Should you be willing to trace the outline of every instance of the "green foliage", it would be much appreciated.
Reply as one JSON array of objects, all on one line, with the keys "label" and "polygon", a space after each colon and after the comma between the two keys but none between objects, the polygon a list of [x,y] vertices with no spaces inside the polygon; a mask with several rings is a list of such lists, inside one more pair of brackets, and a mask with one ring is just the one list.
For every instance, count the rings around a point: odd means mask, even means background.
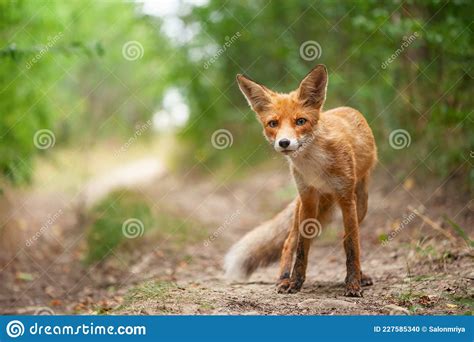
[{"label": "green foliage", "polygon": [[[244,73],[278,91],[292,91],[314,64],[323,63],[329,67],[330,78],[326,108],[348,105],[363,111],[375,133],[382,164],[399,163],[395,177],[402,177],[413,170],[418,174],[446,175],[454,171],[468,176],[470,184],[474,184],[471,167],[474,146],[472,62],[474,58],[474,38],[471,25],[474,6],[470,0],[386,1],[367,0],[354,2],[323,0],[316,2],[308,0],[280,2],[262,0],[222,2],[213,0],[198,6],[182,5],[182,21],[185,29],[193,33],[192,38],[183,42],[172,40],[162,32],[163,18],[144,14],[137,2],[57,1],[40,2],[0,0],[0,101],[0,173],[18,183],[29,180],[34,155],[52,150],[38,150],[33,143],[33,135],[40,129],[51,129],[58,145],[66,143],[83,148],[99,142],[104,138],[128,136],[158,109],[165,90],[171,87],[180,88],[191,110],[190,119],[178,136],[186,151],[180,160],[183,166],[197,163],[234,171],[270,158],[270,150],[261,137],[261,128],[239,91],[234,79],[237,73]],[[211,134],[222,127],[233,134],[233,145],[223,151],[211,145]],[[400,128],[410,132],[411,145],[396,151],[389,144],[389,133]],[[321,47],[320,57],[309,61],[301,57],[300,48],[306,41],[317,41]],[[124,58],[123,49],[129,42],[139,42],[143,53],[135,61]]]},{"label": "green foliage", "polygon": [[463,228],[453,221],[446,216],[443,218],[451,225],[454,230],[465,242],[468,247],[473,248],[474,248],[474,240],[470,238],[468,234]]},{"label": "green foliage", "polygon": [[[154,223],[152,211],[148,202],[143,199],[143,195],[137,193],[126,191],[119,191],[109,195],[88,212],[88,216],[92,219],[92,223],[87,233],[87,253],[84,260],[88,264],[103,260],[115,249],[129,237],[138,238],[151,228]],[[132,224],[129,220],[133,220]]]},{"label": "green foliage", "polygon": [[[102,137],[130,135],[137,125],[150,119],[167,82],[168,74],[163,62],[168,57],[169,43],[156,28],[160,26],[159,19],[141,14],[135,3],[90,1],[51,1],[45,2],[0,0],[0,9],[0,172],[13,182],[20,183],[28,181],[31,175],[33,157],[37,154],[51,151],[36,148],[33,141],[34,135],[40,128],[53,131],[57,145],[66,142],[86,148]],[[122,50],[126,43],[137,41],[142,47],[141,57],[134,60],[125,59]]]},{"label": "green foliage", "polygon": [[[186,79],[188,99],[193,109],[191,123],[181,132],[184,138],[194,142],[201,141],[218,128],[227,128],[234,134],[234,145],[227,152],[235,153],[238,165],[261,141],[260,127],[235,84],[235,74],[243,72],[273,89],[287,91],[294,89],[310,68],[319,63],[325,63],[329,67],[330,78],[326,108],[344,105],[353,106],[364,113],[376,135],[382,163],[398,162],[400,171],[408,172],[418,166],[417,172],[444,176],[464,163],[460,171],[467,174],[469,153],[474,146],[472,110],[474,102],[472,95],[472,61],[474,57],[474,37],[471,33],[473,3],[469,1],[382,2],[374,0],[350,2],[324,0],[317,3],[310,1],[285,2],[249,1],[228,2],[223,5],[221,1],[211,0],[207,5],[195,8],[183,18],[189,25],[198,24],[202,29],[191,43],[183,47],[188,52],[218,49],[239,32],[239,38],[209,65],[212,51],[181,71],[195,75],[191,80]],[[389,144],[389,132],[400,128],[407,130],[411,136],[411,145],[404,149],[394,150]],[[308,62],[300,57],[300,45],[309,40],[317,41],[322,49],[320,58]],[[197,154],[210,164],[222,164],[228,153],[208,148],[206,153]],[[256,157],[268,158],[261,148]]]},{"label": "green foliage", "polygon": [[132,289],[126,294],[125,299],[125,303],[128,303],[137,301],[158,300],[163,299],[164,296],[167,296],[170,291],[177,288],[176,284],[171,282],[163,281],[148,281]]},{"label": "green foliage", "polygon": [[471,316],[474,315],[474,299],[471,294],[471,296],[465,296],[467,297],[459,296],[450,296],[451,300],[459,306],[460,306],[468,311],[463,312],[463,315],[467,315]]},{"label": "green foliage", "polygon": [[180,248],[184,245],[202,240],[207,236],[207,230],[202,225],[164,211],[153,210],[153,205],[149,203],[143,194],[126,190],[120,190],[110,194],[92,208],[87,214],[91,222],[86,238],[87,249],[84,261],[89,264],[100,261],[108,257],[110,253],[122,245],[126,244],[131,246],[144,235],[150,241],[165,241],[170,245]]},{"label": "green foliage", "polygon": [[[129,290],[125,295],[123,303],[113,311],[131,310],[136,304],[145,303],[152,301],[163,304],[167,300],[172,297],[176,297],[176,294],[172,292],[177,289],[177,285],[174,283],[166,281],[147,281]],[[157,308],[162,314],[171,313],[164,304]]]},{"label": "green foliage", "polygon": [[[158,212],[154,214],[154,226],[158,228],[153,232],[157,235],[156,240],[164,240],[178,247],[182,247],[187,244],[203,240],[207,235],[207,229],[199,223],[193,222],[178,215],[174,215],[170,213],[162,212]],[[150,233],[150,238],[154,239],[153,233]]]}]

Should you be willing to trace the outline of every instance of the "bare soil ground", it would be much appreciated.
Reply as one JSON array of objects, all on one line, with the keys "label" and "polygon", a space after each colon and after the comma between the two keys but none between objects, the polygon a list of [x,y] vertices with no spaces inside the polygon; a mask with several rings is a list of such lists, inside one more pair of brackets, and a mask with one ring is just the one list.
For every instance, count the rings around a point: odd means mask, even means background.
[{"label": "bare soil ground", "polygon": [[[87,267],[81,261],[85,243],[84,236],[88,218],[83,216],[71,196],[64,193],[31,193],[19,194],[10,200],[11,211],[4,214],[18,234],[5,235],[3,248],[16,244],[15,252],[4,253],[1,260],[0,311],[4,314],[214,314],[286,314],[290,315],[323,314],[467,314],[473,312],[474,263],[472,249],[446,222],[443,215],[456,222],[472,238],[474,223],[474,202],[455,186],[457,179],[420,186],[411,178],[400,184],[385,170],[380,168],[371,186],[369,212],[361,228],[364,271],[374,279],[374,285],[365,289],[363,298],[344,298],[345,258],[341,242],[343,230],[338,217],[314,243],[311,250],[307,279],[301,292],[296,294],[277,294],[275,286],[277,271],[276,266],[260,270],[244,283],[228,284],[223,277],[222,266],[223,257],[230,246],[260,222],[270,218],[285,206],[294,193],[286,166],[282,165],[281,170],[257,171],[244,179],[224,183],[216,177],[198,178],[191,173],[179,176],[166,176],[138,190],[158,208],[196,224],[196,230],[204,226],[207,239],[189,243],[179,243],[171,239],[161,240],[150,234],[109,252],[108,259]],[[382,244],[380,238],[393,232],[387,243]],[[422,216],[414,215],[410,208],[417,208]],[[44,221],[55,218],[43,231]],[[40,230],[39,238],[30,240]]]}]

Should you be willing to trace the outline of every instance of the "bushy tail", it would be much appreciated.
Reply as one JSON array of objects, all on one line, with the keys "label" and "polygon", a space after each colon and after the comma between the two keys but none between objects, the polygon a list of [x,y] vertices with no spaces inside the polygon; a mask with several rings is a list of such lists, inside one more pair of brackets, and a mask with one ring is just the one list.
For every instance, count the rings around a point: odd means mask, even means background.
[{"label": "bushy tail", "polygon": [[[265,222],[248,233],[235,244],[231,248],[225,257],[224,263],[225,277],[231,280],[242,280],[248,278],[259,266],[266,266],[276,261],[280,258],[281,252],[285,241],[293,222],[295,207],[298,199],[295,199],[284,209],[272,219]],[[319,211],[317,219],[323,225],[327,223],[331,218],[334,206],[334,199],[332,195],[325,194],[320,197],[319,204]]]},{"label": "bushy tail", "polygon": [[231,248],[225,257],[224,263],[225,277],[231,280],[242,280],[248,278],[258,267],[268,265],[278,260],[280,256],[283,246],[289,230],[293,222],[294,212],[297,200],[296,199],[272,219],[265,222],[248,233],[235,244]]}]

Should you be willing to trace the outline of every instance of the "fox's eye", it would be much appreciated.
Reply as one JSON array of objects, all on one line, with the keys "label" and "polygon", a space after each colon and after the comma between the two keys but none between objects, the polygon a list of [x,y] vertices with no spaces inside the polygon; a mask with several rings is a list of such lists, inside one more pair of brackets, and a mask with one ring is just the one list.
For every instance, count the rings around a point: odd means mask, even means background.
[{"label": "fox's eye", "polygon": [[278,121],[276,120],[272,120],[268,122],[268,126],[272,128],[277,127],[278,123]]},{"label": "fox's eye", "polygon": [[307,121],[305,118],[298,118],[296,121],[296,125],[300,126],[304,125]]}]

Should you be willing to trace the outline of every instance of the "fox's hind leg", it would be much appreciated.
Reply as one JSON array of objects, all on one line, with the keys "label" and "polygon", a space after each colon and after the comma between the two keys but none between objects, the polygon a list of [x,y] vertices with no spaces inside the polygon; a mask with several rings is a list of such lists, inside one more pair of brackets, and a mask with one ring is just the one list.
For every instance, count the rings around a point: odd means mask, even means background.
[{"label": "fox's hind leg", "polygon": [[356,198],[357,213],[359,225],[362,222],[366,215],[368,207],[368,187],[367,176],[365,176],[357,182],[355,190]]},{"label": "fox's hind leg", "polygon": [[[366,215],[368,207],[368,176],[364,176],[358,183],[357,182],[355,191],[356,195],[356,201],[358,221],[360,226]],[[368,286],[373,285],[373,281],[372,281],[371,277],[361,272],[361,286]]]}]

